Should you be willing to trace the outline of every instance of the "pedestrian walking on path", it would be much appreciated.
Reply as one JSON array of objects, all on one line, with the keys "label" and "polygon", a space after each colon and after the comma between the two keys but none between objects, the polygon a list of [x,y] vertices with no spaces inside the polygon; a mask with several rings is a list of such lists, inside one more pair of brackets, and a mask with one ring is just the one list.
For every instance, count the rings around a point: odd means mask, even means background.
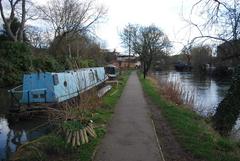
[{"label": "pedestrian walking on path", "polygon": [[162,161],[161,156],[159,152],[158,144],[151,118],[149,109],[148,109],[146,100],[145,100],[141,85],[137,76],[137,75],[135,70],[130,76],[122,95],[116,106],[114,115],[110,124],[107,132],[101,144],[98,148],[94,160],[97,161]]}]

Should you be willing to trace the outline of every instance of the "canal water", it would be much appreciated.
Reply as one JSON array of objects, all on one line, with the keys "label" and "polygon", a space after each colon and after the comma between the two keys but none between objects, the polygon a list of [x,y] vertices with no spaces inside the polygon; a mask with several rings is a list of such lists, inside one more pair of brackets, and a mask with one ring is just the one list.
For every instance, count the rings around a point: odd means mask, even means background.
[{"label": "canal water", "polygon": [[[190,93],[194,96],[193,107],[196,112],[203,116],[210,116],[214,114],[217,106],[221,102],[228,90],[230,86],[231,81],[230,78],[226,79],[217,80],[210,77],[202,77],[192,73],[193,72],[186,72],[168,71],[164,71],[162,72],[156,72],[155,75],[158,80],[163,81],[178,82],[182,87],[185,91]],[[240,140],[240,117],[239,117],[232,131],[231,136],[233,139]]]},{"label": "canal water", "polygon": [[[41,119],[36,120],[30,120],[14,122],[10,121],[7,116],[8,110],[11,104],[10,96],[8,94],[7,89],[0,89],[0,161],[3,161],[8,160],[20,145],[30,140],[32,140],[41,136],[49,132],[49,129],[43,126],[43,127],[40,125],[44,125],[45,121]],[[38,127],[40,128],[35,128]]]},{"label": "canal water", "polygon": [[189,93],[194,96],[193,106],[194,110],[204,116],[212,115],[214,113],[217,106],[224,97],[226,93],[230,86],[230,79],[228,79],[216,80],[210,77],[201,77],[196,75],[191,72],[183,72],[171,71],[168,71],[164,72],[156,72],[156,77],[160,80],[166,81],[177,82],[181,85],[184,91]]}]

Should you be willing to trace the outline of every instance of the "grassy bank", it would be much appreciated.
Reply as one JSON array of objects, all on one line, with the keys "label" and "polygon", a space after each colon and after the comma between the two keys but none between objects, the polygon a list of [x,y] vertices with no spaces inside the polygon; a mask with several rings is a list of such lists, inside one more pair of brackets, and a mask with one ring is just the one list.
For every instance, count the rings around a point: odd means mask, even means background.
[{"label": "grassy bank", "polygon": [[94,154],[97,146],[103,138],[106,131],[107,124],[111,118],[114,111],[114,107],[121,95],[130,73],[129,71],[122,72],[122,75],[120,76],[118,85],[114,85],[110,92],[109,92],[103,97],[101,107],[93,109],[89,109],[89,113],[91,113],[91,120],[93,120],[95,126],[96,126],[95,130],[97,134],[97,139],[91,139],[88,144],[83,144],[79,147],[71,147],[71,145],[67,144],[65,139],[59,136],[54,133],[41,137],[35,140],[24,145],[15,155],[14,160],[19,160],[17,161],[24,160],[24,161],[31,160],[39,160],[44,161],[51,160],[60,161],[64,160],[65,161],[72,160],[91,161]]},{"label": "grassy bank", "polygon": [[154,83],[148,79],[143,80],[143,77],[140,77],[140,80],[143,87],[144,92],[149,96],[153,103],[157,105],[160,109],[164,117],[165,117],[175,136],[178,141],[185,150],[189,152],[196,158],[197,158],[209,161],[240,161],[240,143],[235,142],[227,138],[224,138],[220,136],[208,125],[204,119],[191,110],[185,107],[177,105],[167,100],[160,95],[160,92]]}]

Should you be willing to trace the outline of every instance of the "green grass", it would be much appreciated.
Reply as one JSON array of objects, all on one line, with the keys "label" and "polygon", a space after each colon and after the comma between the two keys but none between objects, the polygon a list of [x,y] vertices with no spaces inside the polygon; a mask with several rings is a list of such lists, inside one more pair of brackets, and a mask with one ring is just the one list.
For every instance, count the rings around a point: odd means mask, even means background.
[{"label": "green grass", "polygon": [[183,148],[197,158],[202,159],[209,161],[240,161],[240,144],[231,140],[227,138],[222,137],[215,132],[205,121],[205,120],[198,115],[194,112],[187,108],[173,104],[162,97],[156,89],[151,81],[147,79],[144,80],[142,76],[140,76],[140,80],[143,87],[144,92],[149,96],[153,103],[157,105],[161,110],[164,116],[172,129],[175,136]]},{"label": "green grass", "polygon": [[22,161],[34,160],[38,161],[45,161],[54,159],[55,160],[65,160],[63,161],[72,160],[91,161],[96,148],[99,144],[103,138],[106,132],[107,123],[110,121],[112,116],[114,112],[114,108],[121,95],[130,74],[130,71],[126,71],[120,76],[118,86],[114,85],[110,92],[106,94],[103,98],[103,102],[102,107],[88,111],[92,113],[92,118],[91,118],[96,126],[95,130],[97,134],[97,139],[91,139],[89,143],[76,148],[72,148],[71,145],[67,144],[65,140],[61,137],[56,135],[53,133],[39,138],[31,142],[26,143],[20,152],[15,155],[15,160]]}]

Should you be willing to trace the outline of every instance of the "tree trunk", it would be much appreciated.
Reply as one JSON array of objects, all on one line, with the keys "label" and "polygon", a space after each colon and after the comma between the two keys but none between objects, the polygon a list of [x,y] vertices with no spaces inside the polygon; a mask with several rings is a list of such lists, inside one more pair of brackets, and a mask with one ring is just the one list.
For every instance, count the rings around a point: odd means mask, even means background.
[{"label": "tree trunk", "polygon": [[71,48],[71,44],[66,45],[68,46],[68,55],[70,59],[72,57]]},{"label": "tree trunk", "polygon": [[[24,36],[24,29],[26,18],[26,9],[25,4],[26,6],[26,0],[22,0],[22,15],[21,24],[19,30],[19,36],[18,40],[21,42],[23,42]],[[15,35],[18,36],[18,34]]]},{"label": "tree trunk", "polygon": [[147,75],[146,68],[146,64],[144,60],[143,65],[143,70],[144,80],[146,77],[146,73]]},{"label": "tree trunk", "polygon": [[[6,19],[3,11],[2,1],[0,0],[0,8],[1,16],[6,27],[6,31],[9,36],[12,40],[16,42],[17,40],[16,36],[12,33],[11,28],[11,20],[10,19],[8,20]],[[14,11],[12,8],[12,13]]]},{"label": "tree trunk", "polygon": [[11,41],[17,42],[18,40],[17,41],[17,36],[13,34],[12,30],[11,32],[11,26],[10,28],[11,24],[9,23],[5,24],[6,25],[6,29],[8,36],[13,40]]},{"label": "tree trunk", "polygon": [[[130,54],[131,54],[131,45],[129,45],[128,69],[130,67]],[[129,40],[130,41],[130,40]],[[129,42],[130,43],[130,42]]]}]

